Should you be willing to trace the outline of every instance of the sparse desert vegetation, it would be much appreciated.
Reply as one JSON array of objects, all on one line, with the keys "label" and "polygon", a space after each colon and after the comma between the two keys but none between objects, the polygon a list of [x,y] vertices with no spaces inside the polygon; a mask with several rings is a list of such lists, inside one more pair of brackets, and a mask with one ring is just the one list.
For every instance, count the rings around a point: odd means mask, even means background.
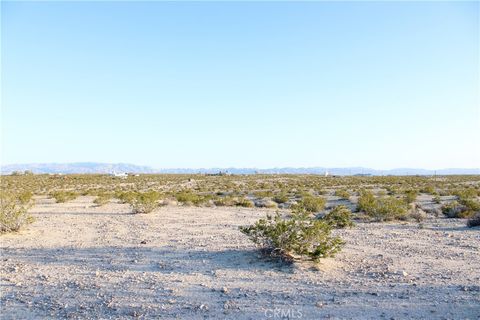
[{"label": "sparse desert vegetation", "polygon": [[33,219],[28,212],[29,205],[31,194],[29,193],[22,193],[17,195],[3,190],[0,193],[0,233],[14,232],[19,230],[24,226],[32,222]]},{"label": "sparse desert vegetation", "polygon": [[[467,318],[478,313],[478,264],[480,236],[479,201],[480,180],[479,176],[327,177],[311,175],[140,175],[119,179],[104,175],[29,175],[2,176],[2,210],[1,222],[3,262],[0,271],[4,291],[0,300],[3,309],[17,312],[25,317],[67,317],[72,314],[82,317],[126,318],[133,317],[206,317],[262,318],[271,301],[279,304],[294,303],[301,308],[307,319],[333,314],[341,318],[355,318],[356,310],[340,307],[352,300],[374,318],[382,316],[380,309],[389,310],[391,316],[404,317],[406,311],[398,306],[400,302],[409,306],[412,317],[428,317],[448,313],[453,302]],[[401,298],[415,292],[417,299]],[[90,308],[90,301],[95,301],[100,307]]]},{"label": "sparse desert vegetation", "polygon": [[241,227],[240,230],[250,238],[253,242],[261,247],[264,252],[271,256],[277,256],[287,261],[293,261],[301,258],[318,261],[322,258],[330,257],[340,251],[343,241],[338,237],[331,236],[331,225],[322,220],[314,219],[305,212],[295,212],[288,218],[284,218],[277,212],[275,216],[267,215],[266,219],[260,219],[254,224],[249,226]]}]

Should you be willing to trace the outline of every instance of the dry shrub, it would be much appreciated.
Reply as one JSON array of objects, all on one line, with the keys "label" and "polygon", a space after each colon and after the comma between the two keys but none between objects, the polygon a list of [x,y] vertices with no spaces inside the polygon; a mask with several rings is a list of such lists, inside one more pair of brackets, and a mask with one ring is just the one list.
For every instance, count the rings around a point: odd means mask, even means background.
[{"label": "dry shrub", "polygon": [[94,202],[97,206],[101,206],[106,204],[109,203],[109,202],[112,197],[112,195],[107,193],[101,193],[95,198]]},{"label": "dry shrub", "polygon": [[70,201],[76,199],[77,195],[75,192],[71,191],[57,191],[50,194],[55,199],[57,203],[62,203]]},{"label": "dry shrub", "polygon": [[23,226],[32,222],[33,218],[28,214],[29,202],[25,203],[25,199],[18,195],[10,194],[12,193],[0,192],[0,233],[12,232],[17,231]]},{"label": "dry shrub", "polygon": [[277,203],[277,204],[281,204],[286,203],[289,201],[289,198],[287,194],[286,193],[282,193],[280,194],[276,194],[278,195],[274,196],[273,201]]},{"label": "dry shrub", "polygon": [[342,199],[349,199],[350,195],[350,193],[348,191],[344,189],[339,189],[341,190],[336,190],[334,194],[336,196],[341,198]]},{"label": "dry shrub", "polygon": [[261,219],[254,224],[249,226],[240,227],[241,232],[247,235],[254,243],[262,248],[262,250],[272,256],[279,257],[290,262],[298,259],[317,261],[322,258],[334,256],[340,250],[344,243],[339,237],[335,237],[331,235],[331,231],[332,227],[324,221],[312,218],[308,213],[294,214],[288,219],[282,218],[277,211],[276,216],[267,215],[266,219]]},{"label": "dry shrub", "polygon": [[256,207],[265,208],[276,208],[278,207],[277,203],[267,198],[263,198],[265,199],[260,199],[255,201],[255,205]]},{"label": "dry shrub", "polygon": [[388,196],[377,198],[372,193],[368,191],[361,192],[358,202],[358,207],[359,211],[363,211],[368,216],[375,221],[379,222],[382,221],[389,221],[397,219],[400,220],[406,220],[407,216],[407,211],[408,207],[405,201],[396,198],[391,196]]},{"label": "dry shrub", "polygon": [[417,222],[420,223],[424,221],[425,220],[427,216],[426,212],[417,205],[413,205],[411,209],[408,214],[409,218],[413,219]]},{"label": "dry shrub", "polygon": [[138,192],[133,199],[131,203],[130,203],[133,209],[133,213],[150,213],[159,206],[159,201],[161,198],[161,193],[154,191],[149,191],[147,192]]},{"label": "dry shrub", "polygon": [[452,202],[446,204],[442,206],[442,211],[444,215],[448,218],[469,218],[471,217],[476,213],[467,206],[456,201],[452,201]]},{"label": "dry shrub", "polygon": [[352,214],[350,209],[343,205],[338,205],[340,206],[337,206],[331,211],[323,217],[323,221],[324,221],[334,228],[338,229],[343,228],[352,227],[354,224],[352,220]]},{"label": "dry shrub", "polygon": [[311,195],[305,194],[302,199],[295,204],[292,208],[293,210],[298,212],[315,213],[319,212],[325,209],[326,199],[322,197],[316,197]]},{"label": "dry shrub", "polygon": [[467,226],[470,227],[476,227],[480,226],[480,212],[477,212],[472,218],[467,221]]}]

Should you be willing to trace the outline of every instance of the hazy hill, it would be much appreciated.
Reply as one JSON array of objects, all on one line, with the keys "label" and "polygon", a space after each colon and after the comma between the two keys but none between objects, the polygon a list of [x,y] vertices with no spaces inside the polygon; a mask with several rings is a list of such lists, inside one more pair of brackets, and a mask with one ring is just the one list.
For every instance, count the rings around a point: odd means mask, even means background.
[{"label": "hazy hill", "polygon": [[146,166],[139,166],[131,164],[119,163],[115,164],[90,162],[80,162],[76,163],[47,163],[25,164],[17,164],[2,166],[1,171],[3,174],[15,171],[22,171],[29,170],[35,173],[62,173],[66,174],[77,173],[85,174],[90,173],[110,173],[114,171],[119,172],[144,173],[152,173],[156,170]]},{"label": "hazy hill", "polygon": [[2,174],[8,174],[14,171],[22,171],[29,170],[35,173],[62,173],[66,174],[75,173],[110,173],[114,171],[118,172],[137,173],[170,173],[181,174],[204,173],[216,173],[220,171],[235,174],[253,174],[257,173],[270,174],[317,174],[324,175],[326,171],[331,175],[355,175],[359,174],[376,175],[432,175],[436,173],[438,175],[463,174],[480,174],[480,168],[464,169],[455,168],[436,170],[431,170],[411,168],[403,168],[388,170],[377,170],[369,168],[358,167],[340,168],[331,168],[319,167],[301,168],[291,167],[260,169],[252,168],[185,168],[163,169],[155,169],[151,167],[122,163],[115,163],[79,162],[77,163],[52,163],[20,164],[6,165],[1,167]]}]

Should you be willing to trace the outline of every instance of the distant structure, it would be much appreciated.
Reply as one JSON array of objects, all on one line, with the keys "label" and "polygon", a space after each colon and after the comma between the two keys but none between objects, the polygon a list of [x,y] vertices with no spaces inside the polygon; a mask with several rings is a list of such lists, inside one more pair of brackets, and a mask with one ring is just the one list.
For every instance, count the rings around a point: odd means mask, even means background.
[{"label": "distant structure", "polygon": [[129,176],[128,175],[127,173],[118,173],[114,170],[110,175],[113,177],[124,179],[125,179]]},{"label": "distant structure", "polygon": [[327,169],[324,174],[325,177],[328,177],[329,175],[329,173]]},{"label": "distant structure", "polygon": [[207,173],[206,176],[231,176],[232,174],[227,171],[221,171],[221,170],[217,173]]}]

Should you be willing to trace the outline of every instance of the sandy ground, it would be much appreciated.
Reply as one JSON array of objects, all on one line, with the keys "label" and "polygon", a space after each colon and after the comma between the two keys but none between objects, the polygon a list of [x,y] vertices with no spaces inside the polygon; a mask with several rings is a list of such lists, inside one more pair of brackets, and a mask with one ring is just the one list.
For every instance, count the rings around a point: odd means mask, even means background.
[{"label": "sandy ground", "polygon": [[336,258],[325,260],[317,269],[310,262],[288,266],[262,258],[248,239],[238,231],[238,226],[250,223],[265,215],[266,211],[260,209],[164,207],[149,215],[132,215],[127,205],[112,203],[96,208],[89,197],[81,197],[69,203],[57,204],[48,199],[38,199],[32,213],[37,221],[20,233],[1,236],[0,298],[2,319],[58,318],[87,319],[129,319],[134,318],[199,319],[204,318],[227,319],[413,319],[480,319],[480,228],[467,229],[461,220],[429,219],[421,230],[416,223],[359,223],[354,229],[338,231],[348,243]]}]

